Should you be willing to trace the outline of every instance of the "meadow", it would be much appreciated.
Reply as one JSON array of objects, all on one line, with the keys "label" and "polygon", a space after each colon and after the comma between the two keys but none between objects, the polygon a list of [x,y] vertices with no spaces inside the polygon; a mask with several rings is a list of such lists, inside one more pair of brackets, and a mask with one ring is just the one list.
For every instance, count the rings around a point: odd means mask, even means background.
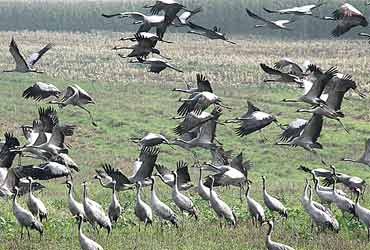
[{"label": "meadow", "polygon": [[[231,118],[245,111],[248,99],[264,111],[274,114],[283,125],[298,117],[308,119],[309,115],[297,114],[295,109],[306,105],[285,104],[280,101],[284,98],[294,98],[302,91],[287,84],[267,84],[262,81],[267,77],[259,67],[259,63],[271,64],[282,57],[288,57],[300,63],[307,59],[325,69],[336,65],[339,71],[351,74],[364,92],[369,92],[368,72],[370,64],[367,59],[369,46],[366,40],[308,40],[268,39],[264,37],[232,35],[231,39],[239,45],[235,46],[218,41],[210,41],[184,34],[169,34],[166,38],[175,44],[158,44],[164,56],[171,57],[174,65],[183,70],[183,74],[167,70],[158,75],[148,73],[142,65],[131,64],[117,56],[111,48],[119,43],[118,39],[126,34],[107,32],[78,33],[74,32],[0,32],[0,69],[12,69],[13,63],[7,47],[13,35],[24,54],[32,53],[48,42],[57,44],[41,60],[38,68],[45,70],[45,74],[0,73],[0,133],[11,131],[24,141],[18,127],[22,124],[30,124],[37,115],[37,107],[46,105],[22,99],[21,94],[26,87],[37,81],[51,82],[61,89],[70,84],[78,84],[89,92],[95,99],[97,104],[91,108],[99,127],[91,126],[88,117],[83,111],[69,107],[58,111],[62,122],[77,124],[78,130],[68,143],[72,144],[71,155],[82,168],[74,177],[77,198],[81,196],[81,181],[89,181],[89,196],[107,207],[110,202],[110,190],[102,189],[93,178],[95,170],[104,162],[108,162],[130,175],[132,163],[138,154],[137,146],[129,141],[130,137],[143,135],[148,132],[162,133],[171,138],[176,138],[172,130],[177,123],[169,118],[175,116],[180,95],[171,91],[174,87],[182,87],[187,82],[195,82],[195,73],[204,73],[213,84],[215,91],[232,110],[225,110],[221,119]],[[278,220],[273,238],[302,250],[368,249],[365,227],[354,221],[348,223],[348,218],[343,218],[339,211],[335,211],[341,226],[340,234],[324,233],[319,235],[310,232],[310,222],[299,201],[306,175],[296,169],[301,164],[311,167],[321,167],[320,162],[311,154],[302,149],[281,147],[274,144],[282,130],[273,125],[264,130],[263,135],[269,139],[264,143],[258,133],[242,138],[236,136],[231,126],[219,125],[217,135],[226,150],[232,149],[234,154],[241,152],[254,164],[249,176],[253,182],[251,196],[262,203],[262,174],[267,177],[269,192],[280,198],[288,206],[289,217],[286,222]],[[85,224],[84,231],[107,249],[180,249],[184,250],[223,249],[264,249],[264,239],[267,228],[253,228],[244,202],[239,201],[239,190],[234,188],[218,188],[221,197],[235,209],[239,225],[234,229],[220,228],[215,215],[193,190],[187,192],[200,210],[200,218],[198,222],[180,215],[180,228],[165,227],[162,231],[157,220],[145,230],[138,231],[137,221],[133,213],[134,192],[119,193],[121,204],[126,208],[118,224],[114,226],[112,235],[107,238],[104,231],[97,235]],[[11,201],[0,201],[0,250],[17,249],[79,249],[77,227],[66,206],[66,189],[61,180],[43,182],[48,188],[38,194],[49,210],[49,219],[45,224],[45,233],[41,242],[33,231],[31,241],[19,239],[19,228],[11,211]],[[326,120],[320,141],[324,148],[320,153],[326,161],[336,166],[339,171],[359,176],[369,182],[370,175],[367,167],[340,162],[342,156],[359,156],[363,150],[365,140],[369,134],[369,99],[361,99],[356,95],[350,93],[344,102],[343,110],[346,115],[343,121],[351,133],[347,135],[336,122]],[[174,169],[177,160],[192,162],[191,154],[180,149],[175,151],[162,145],[158,162]],[[170,201],[170,188],[161,184],[157,187],[160,198],[176,209]],[[202,162],[210,159],[209,152],[199,151]],[[195,169],[190,169],[195,185],[199,172]],[[364,206],[370,206],[369,193],[365,193]],[[144,199],[149,202],[149,188],[144,190]],[[25,206],[25,198],[20,198],[20,203]]]}]

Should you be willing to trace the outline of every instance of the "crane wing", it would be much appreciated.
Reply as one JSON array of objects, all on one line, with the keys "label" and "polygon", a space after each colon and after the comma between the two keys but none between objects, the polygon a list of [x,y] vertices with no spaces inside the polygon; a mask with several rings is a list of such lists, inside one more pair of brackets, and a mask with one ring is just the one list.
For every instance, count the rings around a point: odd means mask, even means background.
[{"label": "crane wing", "polygon": [[24,90],[23,94],[22,95],[25,99],[32,98],[36,101],[39,101],[47,98],[51,96],[56,96],[61,93],[59,89],[57,89],[54,85],[40,82],[38,82]]},{"label": "crane wing", "polygon": [[0,151],[0,167],[9,169],[11,167],[15,157],[16,157],[16,153],[14,152],[9,151],[15,147],[21,146],[20,145],[20,143],[18,139],[12,134],[8,132],[7,131],[4,135],[5,139],[5,142]]},{"label": "crane wing", "polygon": [[27,60],[27,64],[31,66],[34,66],[43,55],[55,45],[51,43],[49,43],[43,48],[39,51],[32,54],[31,54]]},{"label": "crane wing", "polygon": [[103,169],[107,175],[111,177],[112,179],[116,181],[116,185],[119,186],[124,186],[128,184],[131,184],[131,181],[118,169],[113,168],[110,164],[105,163],[105,164],[102,165]]},{"label": "crane wing", "polygon": [[197,86],[198,92],[204,92],[204,91],[208,92],[213,93],[213,88],[212,90],[211,84],[207,78],[203,75],[202,74],[198,74],[196,75],[197,79]]},{"label": "crane wing", "polygon": [[22,71],[26,71],[30,70],[30,66],[27,63],[20,51],[14,38],[12,38],[9,48],[9,50],[15,61],[16,65],[16,70]]}]

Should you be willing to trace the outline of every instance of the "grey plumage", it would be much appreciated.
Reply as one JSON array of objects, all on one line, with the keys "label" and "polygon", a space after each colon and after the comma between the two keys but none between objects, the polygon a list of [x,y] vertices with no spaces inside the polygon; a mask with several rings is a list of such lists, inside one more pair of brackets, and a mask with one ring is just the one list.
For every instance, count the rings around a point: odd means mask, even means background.
[{"label": "grey plumage", "polygon": [[30,238],[30,236],[29,229],[33,229],[39,232],[41,237],[43,233],[43,226],[32,214],[32,213],[22,207],[18,204],[16,199],[18,194],[19,189],[16,187],[14,188],[13,205],[12,207],[13,213],[18,223],[21,227],[21,238],[23,238],[23,229],[26,228],[28,234],[28,238]]}]

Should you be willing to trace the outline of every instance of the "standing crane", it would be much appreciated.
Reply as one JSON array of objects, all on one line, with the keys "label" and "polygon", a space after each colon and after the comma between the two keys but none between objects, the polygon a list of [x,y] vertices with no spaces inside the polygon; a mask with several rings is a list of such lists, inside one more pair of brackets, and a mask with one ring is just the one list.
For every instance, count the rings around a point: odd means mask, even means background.
[{"label": "standing crane", "polygon": [[152,209],[155,215],[158,216],[162,224],[163,219],[170,222],[177,227],[178,227],[178,223],[176,214],[174,213],[170,207],[169,207],[158,198],[156,194],[154,186],[155,186],[155,179],[154,177],[150,177],[151,181],[152,181],[151,190],[151,203]]},{"label": "standing crane", "polygon": [[[198,193],[202,199],[207,201],[210,202],[210,188],[206,187],[203,183],[202,174],[202,167],[199,167],[199,178],[197,190]],[[215,192],[214,195],[216,195]]]},{"label": "standing crane", "polygon": [[21,239],[23,238],[23,234],[24,226],[26,229],[28,234],[28,238],[30,239],[30,235],[29,228],[38,231],[40,234],[40,241],[43,233],[43,227],[42,223],[39,222],[36,217],[33,216],[32,213],[20,206],[17,202],[17,198],[19,191],[18,187],[14,187],[13,205],[12,210],[13,208],[13,213],[18,223],[21,227]]},{"label": "standing crane", "polygon": [[[137,218],[144,223],[145,227],[149,224],[152,224],[153,218],[152,211],[151,207],[142,200],[141,197],[140,193],[141,189],[141,182],[137,182],[136,185],[136,201],[134,210]],[[140,230],[140,224],[139,226],[139,232]]]},{"label": "standing crane", "polygon": [[359,199],[361,194],[361,190],[357,189],[356,190],[356,195],[357,193],[355,204],[355,213],[361,223],[362,223],[366,226],[367,230],[368,241],[370,241],[370,210],[366,208],[361,206],[359,203]]},{"label": "standing crane", "polygon": [[312,220],[316,225],[317,227],[325,229],[327,228],[333,231],[338,232],[339,230],[339,224],[337,220],[332,215],[328,213],[323,211],[323,210],[318,208],[315,204],[312,199],[312,190],[310,185],[308,189],[309,193],[309,197],[308,202],[306,206],[306,211],[310,216]]},{"label": "standing crane", "polygon": [[108,216],[111,222],[112,223],[116,223],[118,220],[122,212],[122,209],[118,199],[117,200],[116,191],[116,181],[113,181],[112,197],[111,202],[108,209]]},{"label": "standing crane", "polygon": [[267,224],[269,225],[269,229],[267,234],[266,237],[266,246],[268,250],[293,250],[295,249],[291,247],[283,244],[281,243],[275,242],[271,240],[271,236],[273,231],[274,224],[272,220],[270,220],[268,221],[263,223],[263,224]]},{"label": "standing crane", "polygon": [[354,218],[356,216],[355,211],[355,205],[353,201],[346,197],[339,194],[338,193],[336,189],[336,178],[334,178],[334,180],[332,192],[334,197],[333,202],[342,212],[343,216],[346,212],[353,215]]},{"label": "standing crane", "polygon": [[47,221],[48,212],[43,202],[38,198],[33,195],[32,190],[32,186],[33,180],[31,177],[27,177],[27,179],[29,182],[29,190],[27,202],[27,206],[28,208],[34,216],[39,217],[41,223],[45,218]]},{"label": "standing crane", "polygon": [[193,215],[197,221],[198,219],[197,210],[193,203],[191,199],[180,192],[177,184],[178,180],[178,176],[176,172],[174,170],[172,173],[174,177],[174,184],[172,190],[172,199],[181,212],[185,211],[191,215],[191,218]]},{"label": "standing crane", "polygon": [[228,222],[233,226],[235,227],[237,222],[235,213],[232,210],[225,202],[221,200],[213,189],[214,179],[211,175],[210,198],[210,205],[217,215],[220,221],[220,228],[222,228],[222,222],[223,218],[226,222]]},{"label": "standing crane", "polygon": [[250,181],[247,180],[247,184],[246,197],[248,210],[250,214],[252,217],[252,224],[255,224],[253,225],[258,226],[258,221],[262,226],[262,224],[265,220],[265,215],[263,207],[256,201],[251,197],[250,196]]},{"label": "standing crane", "polygon": [[103,248],[97,243],[91,239],[89,238],[82,232],[83,216],[79,215],[77,217],[78,222],[79,238],[80,246],[82,250],[103,250]]},{"label": "standing crane", "polygon": [[[305,179],[304,192],[303,192],[300,200],[303,207],[306,212],[306,213],[310,214],[312,210],[312,206],[313,206],[317,209],[320,210],[325,213],[331,217],[331,221],[336,221],[336,220],[332,212],[327,208],[321,204],[315,201],[311,201],[311,205],[310,203],[308,193],[308,185],[309,187],[308,181],[309,180]],[[314,225],[312,223],[312,229]],[[312,222],[314,222],[313,219]]]},{"label": "standing crane", "polygon": [[93,225],[94,229],[96,229],[96,224],[106,229],[108,234],[109,235],[112,229],[111,221],[110,221],[109,217],[107,217],[101,205],[87,197],[87,183],[83,181],[83,205],[86,216],[89,222]]},{"label": "standing crane", "polygon": [[279,200],[274,197],[273,197],[267,193],[266,184],[266,177],[264,176],[262,176],[263,184],[263,195],[264,203],[268,209],[269,209],[273,212],[275,211],[279,213],[279,214],[287,219],[288,215],[287,209],[285,207]]},{"label": "standing crane", "polygon": [[73,195],[73,185],[72,181],[69,181],[69,180],[64,183],[66,184],[68,191],[68,207],[72,215],[73,216],[77,218],[77,216],[81,216],[84,218],[86,218],[86,216],[83,205],[82,203],[76,201]]}]

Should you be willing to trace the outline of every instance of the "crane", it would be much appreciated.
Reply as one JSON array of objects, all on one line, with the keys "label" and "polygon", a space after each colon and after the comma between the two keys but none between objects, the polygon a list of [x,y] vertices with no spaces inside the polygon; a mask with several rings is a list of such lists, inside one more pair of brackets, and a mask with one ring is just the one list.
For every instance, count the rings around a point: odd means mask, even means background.
[{"label": "crane", "polygon": [[79,85],[75,84],[72,86],[68,86],[65,92],[63,97],[59,100],[55,101],[56,100],[49,101],[49,104],[55,104],[59,105],[60,108],[62,108],[69,105],[78,107],[85,111],[89,114],[93,126],[97,126],[92,115],[90,111],[85,107],[84,106],[88,104],[95,104],[95,102],[93,98],[83,89],[79,86]]},{"label": "crane", "polygon": [[214,211],[218,217],[220,221],[220,228],[222,228],[222,221],[223,219],[234,227],[235,227],[237,222],[235,214],[229,206],[224,201],[219,198],[217,194],[213,189],[214,180],[212,176],[211,175],[210,198],[210,203],[211,207]]},{"label": "crane", "polygon": [[43,234],[43,227],[42,223],[37,220],[32,214],[32,213],[20,206],[17,202],[17,198],[19,191],[18,187],[14,187],[13,204],[12,208],[13,212],[14,215],[18,223],[21,227],[21,240],[23,237],[23,231],[25,227],[26,229],[28,234],[28,238],[30,239],[30,235],[29,228],[38,231],[40,235],[40,241]]},{"label": "crane", "polygon": [[107,231],[108,235],[109,235],[112,229],[112,225],[110,220],[108,216],[107,217],[101,205],[87,197],[87,183],[83,181],[83,206],[86,216],[86,217],[91,224],[94,228],[95,230],[97,224],[101,227],[105,228]]},{"label": "crane", "polygon": [[83,204],[75,200],[74,196],[73,195],[73,185],[72,181],[67,180],[65,183],[67,187],[68,191],[68,206],[69,210],[73,217],[80,216],[81,216],[86,219],[86,215],[84,209]]},{"label": "crane", "polygon": [[256,201],[250,196],[250,182],[251,181],[247,180],[247,188],[246,193],[247,207],[249,212],[252,217],[252,224],[255,224],[253,225],[258,226],[257,222],[259,222],[261,226],[262,224],[265,220],[265,215],[263,207]]},{"label": "crane", "polygon": [[33,67],[44,54],[54,46],[54,44],[50,43],[48,44],[43,48],[41,50],[30,55],[28,59],[25,59],[25,58],[21,53],[15,40],[13,36],[9,47],[9,51],[11,54],[16,64],[16,68],[13,70],[6,70],[2,72],[17,72],[26,73],[28,72],[43,73],[43,71],[38,71],[38,70],[33,68]]},{"label": "crane", "polygon": [[159,199],[156,194],[155,189],[155,179],[154,177],[150,177],[151,181],[152,181],[151,188],[151,203],[152,209],[155,215],[159,217],[159,218],[161,222],[161,225],[163,220],[171,222],[172,224],[176,226],[176,228],[178,227],[178,223],[176,214],[174,213],[172,209],[160,200]]},{"label": "crane", "polygon": [[269,229],[267,234],[266,237],[266,246],[268,250],[293,250],[295,249],[291,247],[283,244],[281,243],[275,242],[271,240],[271,236],[273,231],[274,224],[272,220],[269,220],[265,222],[262,224],[267,224],[269,225]]},{"label": "crane", "polygon": [[112,196],[110,206],[109,204],[108,211],[108,216],[112,224],[113,223],[117,223],[118,220],[122,212],[122,209],[118,199],[116,195],[116,181],[113,180]]},{"label": "crane", "polygon": [[37,82],[23,91],[22,97],[26,99],[32,98],[36,101],[40,101],[48,98],[51,97],[59,98],[61,92],[55,85],[48,83],[41,82]]},{"label": "crane", "polygon": [[269,209],[274,212],[275,211],[279,213],[279,214],[287,219],[288,215],[288,212],[284,205],[276,198],[268,194],[266,187],[266,177],[264,176],[262,176],[263,184],[263,197],[265,206]]},{"label": "crane", "polygon": [[[144,223],[145,227],[149,224],[152,224],[153,220],[152,210],[150,206],[144,202],[141,198],[140,192],[141,190],[141,182],[137,182],[136,185],[136,201],[134,210],[137,218]],[[139,226],[139,232],[140,230],[140,224]]]},{"label": "crane", "polygon": [[246,7],[246,11],[249,16],[257,20],[264,22],[264,24],[259,24],[255,25],[256,28],[267,27],[272,28],[270,29],[288,30],[292,30],[286,26],[288,24],[294,22],[294,20],[283,20],[271,21],[259,16],[248,9]]},{"label": "crane", "polygon": [[77,217],[78,222],[79,240],[80,246],[82,250],[103,250],[103,248],[97,243],[91,239],[89,238],[83,233],[82,228],[83,220],[83,216],[79,215]]},{"label": "crane", "polygon": [[41,224],[42,222],[42,220],[45,219],[47,220],[48,214],[48,212],[44,204],[39,198],[35,197],[32,193],[32,184],[33,180],[31,177],[27,177],[27,179],[29,183],[29,190],[27,202],[27,206],[28,208],[34,216],[39,217]]},{"label": "crane", "polygon": [[176,172],[174,170],[172,173],[174,177],[174,184],[172,188],[172,199],[181,212],[185,211],[191,215],[191,218],[193,215],[197,221],[198,219],[197,210],[193,203],[191,199],[180,192],[178,186],[177,181],[178,183],[178,176]]}]

